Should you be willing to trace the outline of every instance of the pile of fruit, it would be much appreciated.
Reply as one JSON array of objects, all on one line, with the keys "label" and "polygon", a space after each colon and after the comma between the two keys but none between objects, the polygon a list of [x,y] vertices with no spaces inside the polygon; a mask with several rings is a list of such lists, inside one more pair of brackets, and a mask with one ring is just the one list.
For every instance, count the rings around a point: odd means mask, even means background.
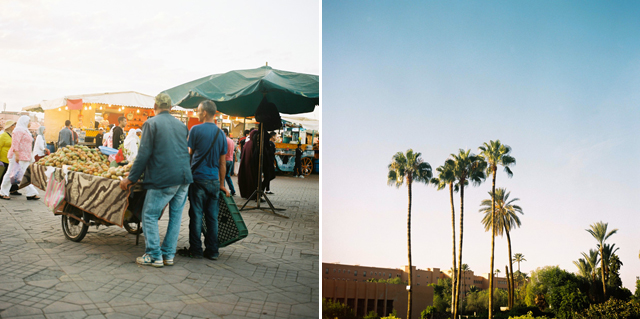
[{"label": "pile of fruit", "polygon": [[64,165],[69,165],[69,170],[106,178],[117,179],[122,176],[128,176],[132,163],[123,166],[111,167],[107,156],[103,154],[97,149],[91,149],[85,146],[67,146],[57,150],[56,152],[40,159],[37,163],[38,165],[51,166],[60,168]]}]

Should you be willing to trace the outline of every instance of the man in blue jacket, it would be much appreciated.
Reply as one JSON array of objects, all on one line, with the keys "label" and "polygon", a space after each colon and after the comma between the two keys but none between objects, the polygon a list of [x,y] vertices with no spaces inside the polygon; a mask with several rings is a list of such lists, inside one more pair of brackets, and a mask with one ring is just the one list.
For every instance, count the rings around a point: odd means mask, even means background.
[{"label": "man in blue jacket", "polygon": [[[187,144],[188,130],[186,126],[170,114],[171,100],[167,94],[161,93],[155,99],[154,109],[156,116],[146,121],[143,126],[143,132],[138,153],[128,176],[121,181],[120,187],[124,190],[137,181],[144,171],[143,186],[147,191],[142,214],[142,223],[145,235],[146,250],[144,256],[136,258],[136,263],[143,265],[150,265],[156,267],[171,266],[175,255],[178,237],[180,229],[182,213],[187,197],[189,184],[193,182],[190,166],[190,158]],[[158,221],[163,209],[168,203],[170,207],[169,221],[165,237],[161,247],[158,226]]]}]

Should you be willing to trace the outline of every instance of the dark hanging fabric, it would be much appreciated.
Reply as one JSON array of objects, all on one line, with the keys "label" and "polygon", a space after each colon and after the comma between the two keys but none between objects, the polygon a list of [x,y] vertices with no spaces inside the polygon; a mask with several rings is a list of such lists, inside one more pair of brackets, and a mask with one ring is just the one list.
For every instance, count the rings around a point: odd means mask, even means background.
[{"label": "dark hanging fabric", "polygon": [[264,124],[264,131],[271,131],[276,130],[282,127],[282,120],[279,113],[278,109],[275,104],[267,101],[266,98],[263,98],[257,109],[255,113],[255,120],[260,123]]}]

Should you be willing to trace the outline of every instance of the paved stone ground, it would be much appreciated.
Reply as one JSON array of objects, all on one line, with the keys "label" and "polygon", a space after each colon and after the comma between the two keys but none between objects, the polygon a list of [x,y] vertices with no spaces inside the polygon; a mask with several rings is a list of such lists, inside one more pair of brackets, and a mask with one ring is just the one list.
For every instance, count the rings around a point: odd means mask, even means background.
[{"label": "paved stone ground", "polygon": [[[319,318],[319,183],[317,174],[304,179],[279,175],[270,185],[275,195],[268,196],[276,207],[287,208],[281,213],[291,218],[285,219],[259,210],[243,211],[242,215],[249,230],[248,238],[221,249],[221,258],[214,262],[206,259],[197,260],[176,256],[174,267],[156,268],[136,265],[135,258],[144,254],[144,240],[140,237],[140,245],[135,246],[135,237],[118,226],[93,228],[79,244],[66,239],[61,228],[61,218],[52,214],[41,201],[27,201],[24,196],[13,197],[11,201],[0,201],[0,318]],[[188,246],[188,203],[184,211],[178,248]],[[167,217],[163,217],[160,224],[162,238],[166,229]],[[246,201],[235,196],[236,203],[240,206]]]}]

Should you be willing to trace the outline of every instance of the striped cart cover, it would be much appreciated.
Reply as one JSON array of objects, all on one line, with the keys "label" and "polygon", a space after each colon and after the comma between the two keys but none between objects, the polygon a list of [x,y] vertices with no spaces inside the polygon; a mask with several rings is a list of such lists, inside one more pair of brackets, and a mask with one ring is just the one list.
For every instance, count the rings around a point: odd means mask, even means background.
[{"label": "striped cart cover", "polygon": [[[119,186],[119,180],[108,179],[104,178],[77,172],[69,171],[67,174],[67,179],[65,187],[65,201],[69,204],[89,213],[100,219],[112,224],[117,225],[122,227],[123,223],[124,215],[128,205],[129,191],[122,191]],[[21,183],[20,188],[25,187],[30,183],[39,189],[46,190],[48,179],[46,172],[48,170],[60,170],[60,168],[53,168],[32,163],[26,171]]]}]

